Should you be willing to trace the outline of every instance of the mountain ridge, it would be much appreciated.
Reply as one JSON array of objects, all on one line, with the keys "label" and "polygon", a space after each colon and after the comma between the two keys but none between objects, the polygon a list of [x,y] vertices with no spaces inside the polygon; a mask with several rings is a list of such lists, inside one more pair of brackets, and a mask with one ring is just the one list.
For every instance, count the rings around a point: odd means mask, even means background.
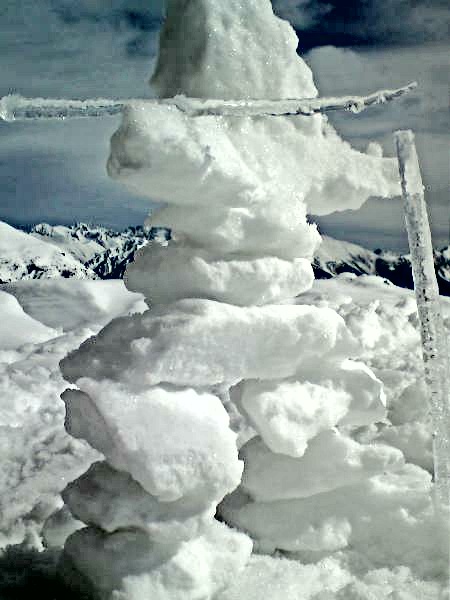
[{"label": "mountain ridge", "polygon": [[[46,223],[40,223],[31,227],[28,233],[5,224],[2,231],[8,231],[10,238],[13,230],[16,241],[20,239],[20,250],[16,249],[17,256],[12,261],[10,248],[0,240],[0,284],[23,279],[35,279],[59,277],[79,277],[85,279],[121,279],[128,263],[132,261],[135,251],[157,237],[163,241],[170,238],[170,233],[164,228],[129,227],[119,232],[105,227],[80,223],[70,226],[57,225],[53,226]],[[356,244],[339,240],[323,235],[323,240],[315,255],[312,264],[317,279],[327,279],[343,273],[352,273],[356,275],[377,275],[400,287],[413,289],[413,281],[410,256],[390,251],[370,250]],[[441,295],[450,296],[450,246],[434,252],[435,268]],[[41,254],[46,256],[33,256],[33,248],[37,251],[36,243],[40,243]],[[9,257],[9,267],[3,256],[5,252]]]}]

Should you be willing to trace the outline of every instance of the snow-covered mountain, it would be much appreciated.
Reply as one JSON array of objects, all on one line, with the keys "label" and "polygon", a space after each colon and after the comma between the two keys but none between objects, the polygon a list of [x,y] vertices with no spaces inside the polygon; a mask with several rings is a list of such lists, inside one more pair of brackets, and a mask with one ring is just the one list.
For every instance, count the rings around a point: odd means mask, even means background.
[{"label": "snow-covered mountain", "polygon": [[[405,288],[413,289],[413,280],[410,254],[400,254],[390,251],[377,250],[372,251],[355,244],[334,239],[323,235],[323,240],[314,258],[313,267],[317,279],[327,279],[344,272],[349,272],[358,275],[377,275],[390,281],[395,285]],[[434,255],[436,274],[441,295],[450,296],[450,246],[439,251],[435,250]]]},{"label": "snow-covered mountain", "polygon": [[[75,277],[91,279],[122,279],[127,264],[133,259],[135,251],[162,232],[159,228],[147,229],[140,226],[118,231],[99,226],[93,226],[82,223],[71,226],[53,226],[43,223],[33,226],[28,234],[0,222],[0,282],[59,277]],[[359,275],[378,275],[400,287],[412,289],[413,283],[410,256],[389,251],[378,250],[372,251],[355,244],[323,236],[323,240],[314,258],[313,267],[317,279],[327,279],[347,271]],[[435,252],[436,273],[441,294],[450,297],[450,247]]]},{"label": "snow-covered mountain", "polygon": [[30,234],[35,238],[55,245],[67,252],[71,253],[76,259],[84,263],[86,267],[94,272],[96,276],[102,279],[122,279],[127,264],[133,259],[135,251],[161,232],[159,228],[130,227],[120,232],[99,226],[92,226],[82,223],[71,226],[51,226],[45,223],[41,223],[32,227]]},{"label": "snow-covered mountain", "polygon": [[53,243],[49,243],[12,227],[4,222],[0,222],[0,283],[4,283],[26,279],[45,279],[61,277],[67,278],[74,277],[81,279],[96,279],[97,277],[94,271],[82,261],[76,258],[69,248],[59,246]]}]

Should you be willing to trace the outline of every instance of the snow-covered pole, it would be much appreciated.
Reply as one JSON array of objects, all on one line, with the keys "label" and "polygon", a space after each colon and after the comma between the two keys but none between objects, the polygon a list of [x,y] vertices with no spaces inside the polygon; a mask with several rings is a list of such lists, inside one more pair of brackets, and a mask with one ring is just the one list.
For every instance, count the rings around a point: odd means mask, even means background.
[{"label": "snow-covered pole", "polygon": [[[293,115],[310,116],[317,113],[324,113],[339,110],[345,110],[358,113],[371,106],[381,104],[399,98],[416,87],[417,83],[413,82],[405,86],[394,90],[381,90],[366,96],[347,96],[341,97],[274,100],[208,100],[176,96],[172,98],[144,100],[149,103],[172,105],[189,116],[278,116]],[[83,101],[64,99],[25,98],[19,95],[11,95],[0,98],[0,120],[10,122],[28,120],[66,119],[84,117],[98,117],[119,114],[133,99],[92,99]]]},{"label": "snow-covered pole", "polygon": [[447,345],[440,304],[439,293],[434,267],[431,235],[419,164],[412,130],[394,132],[394,136],[396,144],[404,204],[404,209],[413,269],[414,284],[421,330],[425,377],[430,396],[433,432],[434,478],[437,505],[441,511],[450,508],[450,385]]}]

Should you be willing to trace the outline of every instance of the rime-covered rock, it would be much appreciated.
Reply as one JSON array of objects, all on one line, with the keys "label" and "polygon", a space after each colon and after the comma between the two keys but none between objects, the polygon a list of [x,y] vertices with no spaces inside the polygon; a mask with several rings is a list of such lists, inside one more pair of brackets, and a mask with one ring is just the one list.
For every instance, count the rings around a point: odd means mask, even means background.
[{"label": "rime-covered rock", "polygon": [[221,500],[225,494],[233,490],[240,481],[243,464],[238,460],[235,434],[228,428],[229,418],[219,399],[211,394],[199,393],[192,389],[171,389],[156,387],[137,393],[118,383],[105,380],[96,381],[85,378],[77,381],[81,390],[66,390],[63,396],[66,406],[66,429],[75,437],[82,438],[102,453],[115,469],[128,472],[148,492],[164,503],[185,498],[187,503],[196,504],[203,510],[212,502]]},{"label": "rime-covered rock", "polygon": [[63,494],[63,499],[75,517],[87,524],[99,527],[103,530],[111,533],[120,529],[137,529],[147,532],[152,540],[166,543],[185,540],[196,537],[212,522],[217,505],[206,497],[202,505],[195,497],[191,500],[185,497],[169,502],[163,502],[143,489],[128,473],[115,470],[105,462],[97,462],[82,476],[67,486]]}]

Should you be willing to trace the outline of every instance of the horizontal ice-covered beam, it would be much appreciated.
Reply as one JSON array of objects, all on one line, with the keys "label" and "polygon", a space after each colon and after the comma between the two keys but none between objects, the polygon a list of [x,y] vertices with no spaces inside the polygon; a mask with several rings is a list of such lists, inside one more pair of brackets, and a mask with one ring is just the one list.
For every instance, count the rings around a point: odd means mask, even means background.
[{"label": "horizontal ice-covered beam", "polygon": [[62,99],[26,98],[19,95],[9,95],[0,98],[0,119],[9,122],[27,120],[56,119],[64,120],[68,118],[85,117],[98,117],[106,115],[114,115],[120,113],[123,109],[125,101],[102,99],[93,99],[82,101],[78,100]]},{"label": "horizontal ice-covered beam", "polygon": [[96,117],[119,114],[127,106],[135,101],[174,106],[191,117],[204,116],[270,116],[301,115],[305,116],[339,110],[346,110],[358,113],[373,105],[381,104],[399,97],[415,88],[417,84],[413,82],[406,86],[393,90],[381,90],[366,96],[351,96],[307,99],[265,100],[220,100],[198,99],[179,96],[172,98],[139,100],[125,99],[121,100],[95,99],[82,101],[61,99],[25,98],[18,95],[11,95],[0,98],[0,120],[11,122],[21,120],[62,119],[84,117]]},{"label": "horizontal ice-covered beam", "polygon": [[264,115],[273,116],[296,115],[310,116],[316,113],[321,113],[339,110],[347,110],[354,113],[358,113],[373,105],[381,104],[399,97],[417,87],[417,82],[412,82],[406,86],[393,90],[381,90],[366,96],[352,96],[306,99],[264,100],[214,100],[196,99],[179,96],[170,99],[159,101],[170,104],[174,104],[177,108],[191,116],[206,116],[210,115],[219,116],[255,116]]}]

